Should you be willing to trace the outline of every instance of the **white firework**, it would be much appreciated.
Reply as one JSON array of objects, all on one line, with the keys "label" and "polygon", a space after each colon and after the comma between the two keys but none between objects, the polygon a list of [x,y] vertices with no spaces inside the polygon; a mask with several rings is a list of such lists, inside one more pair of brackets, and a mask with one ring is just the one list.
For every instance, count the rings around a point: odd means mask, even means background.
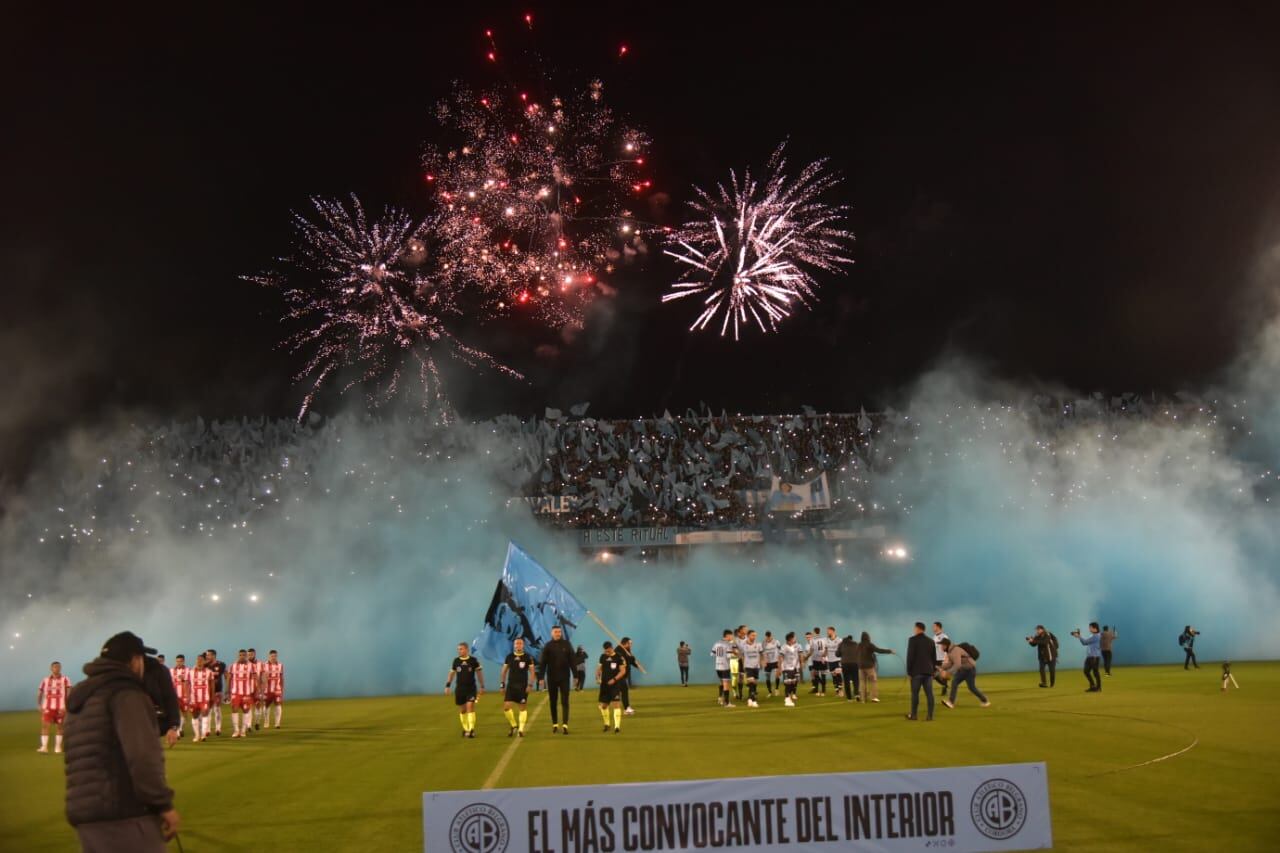
[{"label": "white firework", "polygon": [[359,200],[352,196],[350,212],[342,202],[313,198],[318,221],[296,214],[293,221],[298,240],[295,255],[284,259],[289,271],[246,277],[251,281],[283,291],[287,307],[285,318],[301,326],[283,342],[293,352],[311,352],[296,378],[312,383],[299,410],[299,419],[307,412],[321,388],[336,372],[352,373],[342,391],[361,383],[372,387],[370,402],[385,402],[398,393],[405,365],[416,365],[425,408],[439,407],[442,418],[451,416],[437,361],[443,352],[471,367],[486,367],[520,380],[524,376],[483,351],[467,345],[451,332],[444,319],[460,313],[454,289],[435,267],[432,245],[438,242],[438,218],[417,221],[400,210],[388,209],[381,219],[370,222]]},{"label": "white firework", "polygon": [[808,164],[794,179],[787,176],[783,143],[768,160],[765,182],[754,181],[748,169],[740,181],[732,170],[729,185],[719,184],[715,195],[695,187],[698,199],[690,205],[698,216],[675,231],[672,238],[679,247],[663,251],[688,268],[662,299],[663,303],[695,295],[703,296],[703,309],[689,330],[705,330],[717,316],[721,316],[720,335],[726,335],[731,324],[735,340],[739,339],[742,327],[754,322],[763,332],[776,331],[780,322],[790,316],[796,305],[807,306],[816,299],[815,271],[839,273],[853,260],[847,256],[854,235],[840,226],[848,208],[823,202],[820,196],[840,183],[840,177],[828,170],[825,159]]}]

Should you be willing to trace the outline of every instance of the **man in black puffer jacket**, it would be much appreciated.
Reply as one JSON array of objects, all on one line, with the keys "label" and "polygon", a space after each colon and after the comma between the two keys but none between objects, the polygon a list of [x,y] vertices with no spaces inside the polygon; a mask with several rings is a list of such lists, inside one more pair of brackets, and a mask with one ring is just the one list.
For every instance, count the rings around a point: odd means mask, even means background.
[{"label": "man in black puffer jacket", "polygon": [[176,833],[180,819],[173,807],[173,791],[166,785],[163,754],[157,735],[155,709],[143,686],[144,656],[155,652],[129,631],[111,637],[102,648],[100,656],[83,667],[88,678],[75,686],[69,694],[65,744],[67,789],[66,818],[77,831],[85,853],[113,853],[117,851],[165,852],[167,839]]}]

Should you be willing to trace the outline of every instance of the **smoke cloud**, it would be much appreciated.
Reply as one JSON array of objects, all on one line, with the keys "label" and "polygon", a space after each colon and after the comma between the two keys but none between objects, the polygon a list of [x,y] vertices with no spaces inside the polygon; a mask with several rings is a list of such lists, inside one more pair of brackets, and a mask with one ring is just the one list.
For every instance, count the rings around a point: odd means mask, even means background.
[{"label": "smoke cloud", "polygon": [[[100,522],[136,527],[97,546],[69,545],[36,522],[50,515],[49,498],[96,468],[105,451],[130,440],[122,426],[71,435],[9,503],[0,533],[5,592],[0,608],[0,707],[27,707],[49,661],[59,658],[73,677],[111,633],[129,628],[170,656],[216,647],[225,660],[241,647],[280,650],[293,697],[437,692],[457,642],[476,636],[510,538],[539,559],[619,634],[631,635],[650,683],[676,681],[675,644],[684,639],[694,647],[694,679],[711,680],[710,647],[723,628],[745,623],[776,634],[834,624],[842,635],[867,630],[880,645],[902,650],[912,622],[942,620],[950,636],[979,645],[983,671],[1034,668],[1035,656],[1022,639],[1042,622],[1061,638],[1065,670],[1083,657],[1066,632],[1096,620],[1119,628],[1116,656],[1119,665],[1179,660],[1176,636],[1188,622],[1202,630],[1205,659],[1280,657],[1280,637],[1262,629],[1280,608],[1280,532],[1274,499],[1280,449],[1280,325],[1272,324],[1241,355],[1215,421],[1193,407],[1140,417],[1099,414],[1037,420],[1023,401],[1027,394],[956,360],[920,378],[895,416],[903,441],[889,475],[877,479],[877,502],[898,512],[890,533],[911,555],[903,562],[796,547],[736,553],[696,547],[683,564],[617,558],[604,563],[580,552],[572,535],[537,524],[515,496],[512,449],[478,434],[462,451],[388,421],[346,418],[302,482],[261,513],[207,523],[211,505],[175,487],[148,497],[131,496],[131,518]],[[596,658],[604,634],[590,624],[573,637]],[[885,656],[884,675],[901,674],[902,660]],[[95,519],[71,519],[91,539]]]}]

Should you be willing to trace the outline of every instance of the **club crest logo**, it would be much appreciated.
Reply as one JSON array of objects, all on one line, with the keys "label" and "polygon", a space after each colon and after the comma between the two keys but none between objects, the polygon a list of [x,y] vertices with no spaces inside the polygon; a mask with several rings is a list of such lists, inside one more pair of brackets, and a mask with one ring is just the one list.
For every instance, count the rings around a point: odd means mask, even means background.
[{"label": "club crest logo", "polygon": [[453,853],[504,853],[509,843],[509,827],[506,819],[502,812],[488,804],[476,803],[465,807],[456,814],[450,826],[450,840]]},{"label": "club crest logo", "polygon": [[971,800],[970,814],[976,828],[986,837],[997,840],[1007,839],[1017,834],[1026,822],[1027,814],[1027,804],[1023,792],[1013,783],[1004,779],[992,779],[978,787]]}]

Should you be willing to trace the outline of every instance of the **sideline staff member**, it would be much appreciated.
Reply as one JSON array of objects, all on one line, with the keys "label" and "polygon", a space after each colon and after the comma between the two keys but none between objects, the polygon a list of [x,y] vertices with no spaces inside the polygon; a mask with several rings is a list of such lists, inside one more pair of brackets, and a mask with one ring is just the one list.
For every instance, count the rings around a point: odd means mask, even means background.
[{"label": "sideline staff member", "polygon": [[144,657],[155,652],[129,631],[112,636],[101,649],[100,656],[83,667],[87,679],[74,686],[69,696],[66,729],[66,811],[68,822],[76,828],[84,853],[111,853],[124,850],[140,853],[164,853],[167,840],[175,836],[181,820],[173,805],[173,791],[166,784],[163,753],[157,736],[155,707],[143,687]]},{"label": "sideline staff member", "polygon": [[562,718],[564,735],[569,734],[569,698],[575,663],[575,652],[573,646],[563,636],[563,630],[559,625],[551,628],[552,638],[543,648],[539,664],[539,679],[547,685],[554,734],[559,733]]}]

